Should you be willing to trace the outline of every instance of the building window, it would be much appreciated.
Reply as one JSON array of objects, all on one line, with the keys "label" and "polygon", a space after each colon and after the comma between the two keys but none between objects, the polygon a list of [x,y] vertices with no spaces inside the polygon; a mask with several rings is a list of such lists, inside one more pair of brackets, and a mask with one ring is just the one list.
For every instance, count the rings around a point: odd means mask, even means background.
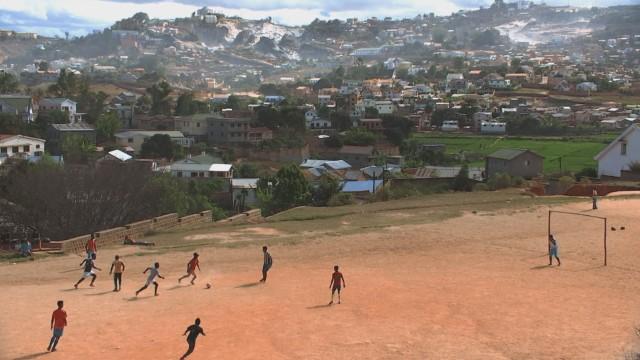
[{"label": "building window", "polygon": [[626,155],[627,153],[627,143],[625,142],[621,142],[621,155]]},{"label": "building window", "polygon": [[134,139],[132,138],[128,138],[127,142],[128,140],[128,143],[133,143],[134,141]]},{"label": "building window", "polygon": [[198,175],[198,173],[196,172],[191,172],[191,177],[197,177]]},{"label": "building window", "polygon": [[6,154],[7,152],[7,147],[0,147],[0,153]]},{"label": "building window", "polygon": [[525,160],[524,162],[524,166],[526,167],[530,166],[530,162],[529,160]]},{"label": "building window", "polygon": [[23,148],[23,152],[27,153],[30,152],[30,146],[28,145],[24,145]]},{"label": "building window", "polygon": [[13,146],[12,148],[12,152],[14,153],[18,153],[19,151],[19,147],[17,146]]},{"label": "building window", "polygon": [[196,127],[200,127],[200,123],[198,121],[196,124]]},{"label": "building window", "polygon": [[36,149],[40,149],[41,148],[40,144],[36,144]]}]

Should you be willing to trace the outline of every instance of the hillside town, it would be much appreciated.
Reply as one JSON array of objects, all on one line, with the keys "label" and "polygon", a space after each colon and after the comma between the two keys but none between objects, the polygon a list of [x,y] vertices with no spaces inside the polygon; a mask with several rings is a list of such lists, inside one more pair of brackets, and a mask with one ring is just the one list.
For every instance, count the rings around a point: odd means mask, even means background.
[{"label": "hillside town", "polygon": [[[527,185],[537,194],[556,194],[568,190],[573,182],[637,181],[640,168],[638,129],[640,122],[640,29],[634,19],[640,16],[640,7],[585,8],[539,5],[524,1],[508,3],[498,0],[489,8],[440,16],[421,14],[412,19],[375,18],[320,21],[301,27],[280,26],[267,19],[257,21],[225,16],[205,7],[187,17],[170,20],[150,19],[144,12],[120,21],[108,29],[78,38],[49,38],[7,30],[0,31],[0,49],[5,49],[0,66],[0,169],[6,201],[20,205],[16,187],[32,170],[22,164],[55,164],[65,169],[90,169],[109,173],[114,168],[133,169],[152,177],[172,177],[172,186],[183,188],[193,181],[214,185],[188,188],[204,197],[202,203],[153,209],[149,215],[172,211],[185,212],[218,209],[221,217],[259,207],[267,215],[299,204],[337,205],[430,192],[486,190]],[[304,189],[287,199],[277,199],[276,188],[287,181],[301,182]],[[575,159],[583,150],[562,150],[563,141],[591,140],[586,159]],[[530,145],[553,142],[554,151],[551,155]],[[468,149],[456,145],[456,140],[469,142]],[[553,23],[555,31],[544,30]]]}]

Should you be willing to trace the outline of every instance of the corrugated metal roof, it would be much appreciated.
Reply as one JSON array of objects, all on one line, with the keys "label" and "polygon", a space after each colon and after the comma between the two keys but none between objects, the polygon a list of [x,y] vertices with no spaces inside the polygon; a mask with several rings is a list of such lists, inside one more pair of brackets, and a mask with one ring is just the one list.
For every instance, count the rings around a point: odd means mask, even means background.
[{"label": "corrugated metal roof", "polygon": [[114,134],[116,138],[127,138],[135,136],[141,136],[150,137],[158,134],[163,135],[167,135],[173,138],[183,138],[184,134],[179,131],[160,131],[132,130],[122,132]]},{"label": "corrugated metal roof", "polygon": [[383,180],[366,180],[364,181],[348,181],[344,182],[341,191],[346,193],[355,192],[367,192],[372,193],[374,185],[375,184],[376,191],[383,184]]},{"label": "corrugated metal roof", "polygon": [[55,129],[61,131],[94,131],[95,129],[90,125],[86,123],[70,123],[68,124],[52,124],[51,126]]},{"label": "corrugated metal roof", "polygon": [[192,164],[186,163],[175,163],[170,165],[171,171],[204,171],[223,172],[227,172],[231,170],[232,166],[231,164],[200,164],[190,163]]},{"label": "corrugated metal roof", "polygon": [[350,169],[351,165],[345,161],[343,160],[338,160],[334,161],[327,161],[323,166],[328,167],[334,170],[343,170]]},{"label": "corrugated metal roof", "polygon": [[133,158],[132,156],[120,150],[114,150],[107,153],[110,155],[121,161],[125,162]]},{"label": "corrugated metal roof", "polygon": [[492,158],[494,158],[506,160],[511,160],[521,155],[526,152],[530,152],[534,154],[543,158],[542,156],[532,151],[525,149],[501,149],[487,156],[487,157]]},{"label": "corrugated metal roof", "polygon": [[260,180],[257,178],[242,178],[238,179],[231,179],[232,187],[235,188],[249,189],[253,189],[257,188],[257,182]]}]

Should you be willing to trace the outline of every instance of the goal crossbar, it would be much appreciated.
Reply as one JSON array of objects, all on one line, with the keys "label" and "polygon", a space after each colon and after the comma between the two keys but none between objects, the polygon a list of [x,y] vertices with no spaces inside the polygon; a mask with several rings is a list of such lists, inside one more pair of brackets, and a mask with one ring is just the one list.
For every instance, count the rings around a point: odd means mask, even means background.
[{"label": "goal crossbar", "polygon": [[571,212],[565,211],[553,210],[549,210],[548,215],[548,235],[551,236],[551,218],[553,213],[569,215],[579,216],[592,218],[602,220],[603,222],[603,236],[604,258],[604,266],[607,266],[607,218],[605,217],[598,216],[580,213]]}]

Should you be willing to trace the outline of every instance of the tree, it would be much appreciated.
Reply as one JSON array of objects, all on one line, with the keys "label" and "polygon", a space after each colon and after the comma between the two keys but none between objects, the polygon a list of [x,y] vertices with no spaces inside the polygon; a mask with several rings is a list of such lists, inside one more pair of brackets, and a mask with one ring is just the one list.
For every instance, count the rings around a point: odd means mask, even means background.
[{"label": "tree", "polygon": [[273,191],[273,199],[276,209],[282,210],[305,204],[309,198],[309,184],[297,165],[291,164],[283,167],[278,171],[275,177],[276,182]]},{"label": "tree", "polygon": [[358,128],[354,128],[347,131],[343,137],[343,141],[345,145],[363,146],[372,145],[376,142],[377,136],[373,133],[366,129]]},{"label": "tree", "polygon": [[42,162],[37,164],[14,169],[5,188],[0,188],[0,197],[8,200],[12,205],[11,211],[6,211],[7,206],[0,206],[0,212],[5,211],[1,216],[6,216],[11,222],[36,229],[44,236],[57,241],[99,230],[111,228],[169,213],[177,212],[181,215],[204,210],[215,210],[215,205],[211,198],[212,193],[222,188],[220,180],[198,181],[192,187],[188,182],[166,175],[156,175],[134,164],[121,164],[107,167],[57,166]]},{"label": "tree", "polygon": [[193,106],[194,98],[193,92],[187,92],[183,93],[178,97],[175,110],[175,115],[180,116],[185,116],[192,115],[196,113],[196,108]]},{"label": "tree", "polygon": [[455,57],[453,61],[453,65],[455,69],[463,69],[464,67],[464,58],[462,57]]},{"label": "tree", "polygon": [[164,80],[160,82],[153,85],[149,88],[147,88],[147,93],[149,94],[151,101],[151,105],[150,112],[152,115],[156,115],[160,114],[165,115],[171,115],[171,106],[169,96],[172,91],[172,89],[169,83]]},{"label": "tree", "polygon": [[314,205],[319,206],[326,206],[329,201],[334,195],[338,193],[340,189],[340,185],[338,181],[332,176],[326,174],[321,176],[319,180],[317,185],[313,188],[312,195],[312,201]]},{"label": "tree", "polygon": [[337,111],[332,113],[331,112],[330,120],[333,127],[339,131],[343,131],[347,130],[351,128],[353,123],[349,114],[344,111]]},{"label": "tree", "polygon": [[149,138],[142,144],[141,151],[141,157],[158,158],[173,159],[177,154],[177,146],[179,146],[172,141],[169,135],[161,134],[155,134]]},{"label": "tree", "polygon": [[96,122],[96,129],[98,140],[99,142],[103,142],[112,141],[116,132],[120,129],[121,125],[121,121],[114,112],[110,112],[108,113],[102,114]]},{"label": "tree", "polygon": [[57,97],[72,97],[77,92],[78,80],[76,75],[72,72],[65,69],[61,69],[59,75],[57,82],[49,87],[48,90],[51,94]]},{"label": "tree", "polygon": [[244,162],[239,166],[237,171],[238,173],[238,177],[243,178],[257,178],[258,176],[258,169],[256,165],[252,163],[248,163]]},{"label": "tree", "polygon": [[38,70],[43,72],[47,72],[49,70],[49,66],[48,62],[43,60],[44,61],[40,61],[37,65],[38,65]]},{"label": "tree", "polygon": [[382,117],[384,130],[384,134],[388,141],[397,146],[400,146],[410,135],[413,129],[413,124],[410,120],[405,117],[394,115],[386,115]]},{"label": "tree", "polygon": [[452,186],[453,190],[458,191],[464,191],[468,192],[473,190],[473,184],[469,178],[469,172],[468,167],[465,163],[461,168],[459,172],[454,179]]},{"label": "tree", "polygon": [[366,107],[365,110],[365,118],[369,119],[373,119],[378,118],[379,114],[379,111],[374,107]]},{"label": "tree", "polygon": [[78,135],[73,135],[65,136],[62,145],[62,154],[64,155],[65,163],[82,164],[88,163],[89,159],[95,152],[95,146],[89,142],[88,138]]},{"label": "tree", "polygon": [[313,86],[314,91],[317,92],[322,89],[327,88],[331,88],[333,85],[329,79],[325,78],[322,78],[316,82]]},{"label": "tree", "polygon": [[17,92],[19,88],[19,84],[18,80],[14,75],[10,73],[2,72],[0,75],[0,94],[6,94],[13,93]]},{"label": "tree", "polygon": [[228,108],[230,108],[234,110],[240,110],[241,104],[240,98],[238,96],[234,95],[230,95],[227,99],[226,106]]}]

